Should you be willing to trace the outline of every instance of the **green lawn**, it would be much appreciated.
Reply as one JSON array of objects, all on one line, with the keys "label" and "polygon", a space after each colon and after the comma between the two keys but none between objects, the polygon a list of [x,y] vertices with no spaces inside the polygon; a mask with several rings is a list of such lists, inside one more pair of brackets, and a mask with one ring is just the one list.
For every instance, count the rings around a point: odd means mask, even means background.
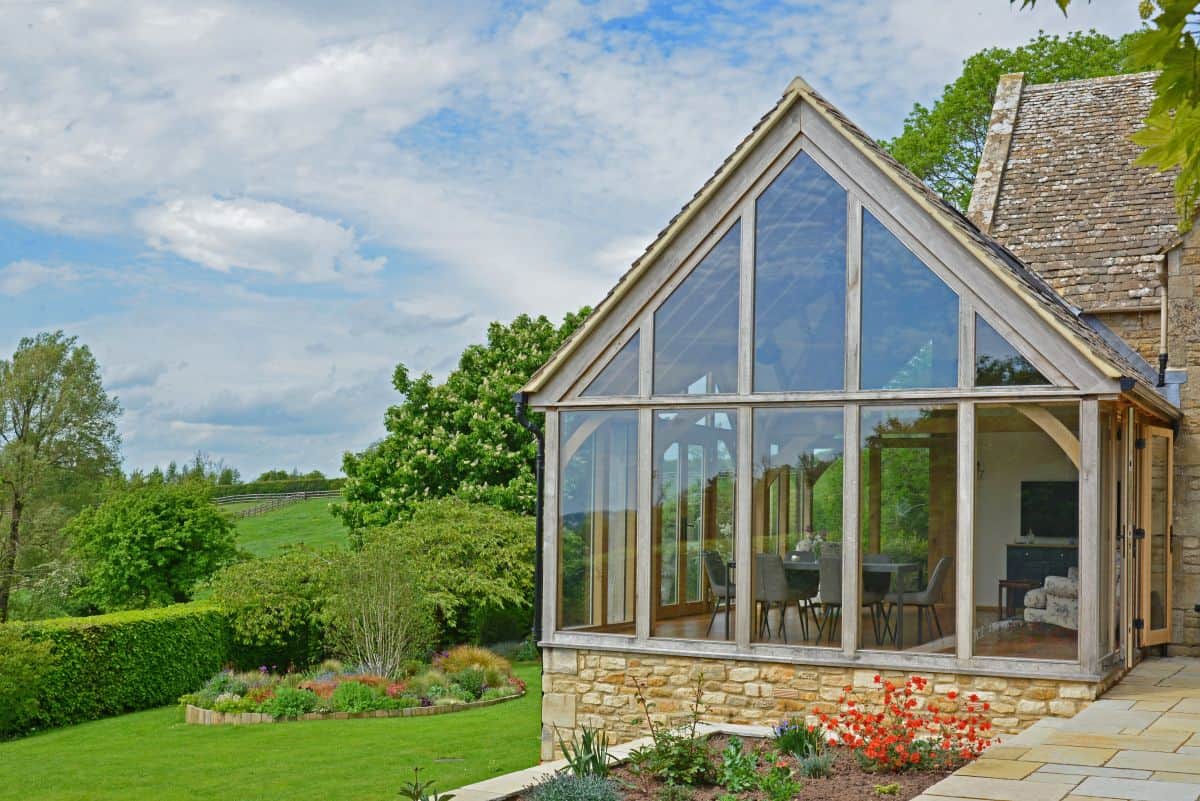
[{"label": "green lawn", "polygon": [[258,557],[273,555],[283,546],[303,543],[317,549],[346,546],[348,540],[346,530],[341,521],[330,514],[329,507],[333,499],[319,498],[290,504],[262,515],[239,519],[236,523],[239,545]]},{"label": "green lawn", "polygon": [[186,725],[178,708],[163,708],[70,727],[0,745],[0,801],[162,801],[204,799],[231,801],[326,801],[333,798],[360,801],[395,801],[400,785],[411,778],[414,765],[422,768],[422,777],[436,779],[438,790],[446,790],[534,765],[539,760],[540,676],[538,665],[520,665],[515,672],[528,682],[528,694],[521,699],[476,711],[414,718],[313,721],[236,727]]}]

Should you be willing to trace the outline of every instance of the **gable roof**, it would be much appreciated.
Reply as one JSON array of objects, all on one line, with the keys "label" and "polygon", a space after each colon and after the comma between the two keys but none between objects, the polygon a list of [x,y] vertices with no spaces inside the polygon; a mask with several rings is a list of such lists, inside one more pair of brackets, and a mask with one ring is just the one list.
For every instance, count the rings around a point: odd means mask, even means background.
[{"label": "gable roof", "polygon": [[1103,374],[1113,379],[1128,377],[1153,391],[1153,383],[1124,355],[1111,345],[1045,282],[999,242],[979,229],[973,222],[941,198],[800,78],[795,78],[773,108],[767,112],[720,167],[662,231],[587,318],[525,385],[524,392],[537,392],[593,330],[716,191],[728,179],[756,145],[797,101],[804,100],[869,160],[874,163],[941,225],[1067,340]]},{"label": "gable roof", "polygon": [[1128,138],[1141,127],[1153,99],[1156,73],[1141,73],[1027,86],[1017,75],[1000,79],[1017,79],[1016,99],[1007,106],[1010,129],[996,126],[1001,111],[999,97],[986,151],[1011,131],[1011,139],[992,170],[1000,183],[984,186],[992,176],[982,169],[975,185],[981,196],[972,200],[972,209],[991,222],[987,230],[1072,303],[1090,312],[1157,308],[1159,253],[1177,237],[1173,172],[1159,173],[1152,168],[1132,166],[1142,149]]}]

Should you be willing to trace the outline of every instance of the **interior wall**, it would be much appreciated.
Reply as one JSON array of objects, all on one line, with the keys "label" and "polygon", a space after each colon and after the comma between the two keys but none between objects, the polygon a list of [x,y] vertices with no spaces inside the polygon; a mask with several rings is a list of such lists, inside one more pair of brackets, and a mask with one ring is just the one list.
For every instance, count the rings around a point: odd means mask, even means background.
[{"label": "interior wall", "polygon": [[[976,605],[992,607],[996,604],[998,580],[1005,576],[1007,560],[1007,544],[1016,543],[1020,532],[1020,486],[1022,481],[1078,481],[1078,472],[1063,451],[1046,435],[1038,432],[1013,432],[1009,433],[979,433],[976,442],[975,540],[974,591]],[[1065,544],[1067,539],[1039,538],[1040,542]]]}]

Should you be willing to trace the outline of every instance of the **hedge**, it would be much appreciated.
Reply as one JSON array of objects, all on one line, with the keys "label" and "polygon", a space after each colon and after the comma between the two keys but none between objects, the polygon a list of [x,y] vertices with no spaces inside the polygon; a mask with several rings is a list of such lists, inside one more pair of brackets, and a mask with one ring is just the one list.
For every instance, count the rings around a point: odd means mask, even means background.
[{"label": "hedge", "polygon": [[327,491],[340,490],[345,482],[345,478],[321,479],[306,479],[299,478],[293,479],[253,482],[234,485],[215,485],[212,489],[212,498],[243,495],[258,494],[304,492]]},{"label": "hedge", "polygon": [[34,730],[66,725],[175,703],[180,695],[196,690],[215,673],[229,664],[247,670],[267,661],[272,655],[250,651],[235,644],[224,612],[211,604],[194,603],[90,617],[70,618],[5,624],[20,631],[25,639],[51,643],[53,666],[29,692],[36,696],[38,710],[4,730],[0,728],[0,738]]}]

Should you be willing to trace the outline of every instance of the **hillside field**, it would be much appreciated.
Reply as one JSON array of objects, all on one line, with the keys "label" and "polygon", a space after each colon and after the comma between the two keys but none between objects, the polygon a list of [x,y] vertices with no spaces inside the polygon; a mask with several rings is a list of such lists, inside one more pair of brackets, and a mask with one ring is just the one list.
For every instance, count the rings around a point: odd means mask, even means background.
[{"label": "hillside field", "polygon": [[269,556],[276,553],[284,546],[303,544],[315,549],[346,547],[348,542],[347,531],[342,522],[331,514],[329,509],[332,500],[328,498],[317,498],[288,505],[259,516],[242,518],[235,521],[240,546],[256,556]]}]

